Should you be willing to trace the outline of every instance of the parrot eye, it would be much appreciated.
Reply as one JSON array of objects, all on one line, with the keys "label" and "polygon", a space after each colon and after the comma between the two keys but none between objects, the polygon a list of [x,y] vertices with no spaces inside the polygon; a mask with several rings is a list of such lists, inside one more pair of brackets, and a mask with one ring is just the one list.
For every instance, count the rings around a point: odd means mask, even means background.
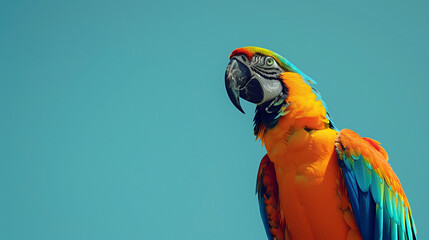
[{"label": "parrot eye", "polygon": [[274,63],[274,59],[270,57],[267,57],[266,59],[266,63],[268,66],[272,66]]}]

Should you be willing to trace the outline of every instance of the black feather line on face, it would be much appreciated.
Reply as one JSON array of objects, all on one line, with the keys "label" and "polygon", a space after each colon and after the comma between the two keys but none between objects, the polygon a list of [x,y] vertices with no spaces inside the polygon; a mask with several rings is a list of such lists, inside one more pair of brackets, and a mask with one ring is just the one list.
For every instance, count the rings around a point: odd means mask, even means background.
[{"label": "black feather line on face", "polygon": [[[286,100],[284,103],[277,106],[270,106],[271,102],[267,102],[256,106],[254,120],[254,133],[257,137],[262,129],[262,126],[265,126],[265,128],[271,129],[275,127],[277,125],[279,118],[277,118],[277,117],[282,110],[282,107],[286,105]],[[276,79],[279,80],[283,86],[283,91],[282,91],[285,96],[287,96],[288,92],[288,90],[286,86],[280,78]],[[269,111],[267,111],[268,106],[269,107]]]},{"label": "black feather line on face", "polygon": [[263,70],[259,68],[256,68],[252,67],[252,70],[258,72],[259,74],[263,73],[261,74],[274,75],[279,75],[277,74],[281,73],[280,69],[271,69],[271,71]]},{"label": "black feather line on face", "polygon": [[262,70],[260,67],[252,66],[251,67],[252,71],[256,72],[257,73],[262,76],[267,77],[271,78],[269,79],[277,78],[280,73],[283,72],[282,69],[272,68],[271,67],[270,71],[264,70],[266,69]]}]

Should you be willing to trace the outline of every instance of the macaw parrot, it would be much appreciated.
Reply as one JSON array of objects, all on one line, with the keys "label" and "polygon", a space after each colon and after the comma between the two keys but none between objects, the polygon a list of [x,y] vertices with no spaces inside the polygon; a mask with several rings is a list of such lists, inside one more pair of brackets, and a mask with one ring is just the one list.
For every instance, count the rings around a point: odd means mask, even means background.
[{"label": "macaw parrot", "polygon": [[409,203],[398,178],[387,161],[388,155],[378,142],[372,139],[361,137],[350,129],[337,130],[333,123],[325,103],[316,89],[316,82],[302,72],[283,57],[269,50],[256,47],[245,47],[234,50],[229,57],[230,61],[225,72],[225,84],[228,96],[237,109],[244,113],[240,103],[240,97],[256,105],[254,120],[254,134],[265,146],[267,153],[262,159],[258,172],[256,188],[262,220],[268,239],[282,240],[287,239],[325,239],[346,240],[357,239],[417,239],[416,230]]}]

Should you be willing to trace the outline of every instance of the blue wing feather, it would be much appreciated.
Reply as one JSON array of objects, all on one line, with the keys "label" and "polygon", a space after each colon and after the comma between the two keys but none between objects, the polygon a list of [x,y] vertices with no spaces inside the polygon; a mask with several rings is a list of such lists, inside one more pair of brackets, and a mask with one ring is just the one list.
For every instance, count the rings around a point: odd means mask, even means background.
[{"label": "blue wing feather", "polygon": [[[380,176],[373,168],[373,163],[376,162],[377,166],[383,164],[390,170],[390,174],[394,174],[387,162],[387,155],[381,147],[376,145],[374,140],[360,138],[358,135],[350,130],[342,130],[339,134],[336,141],[336,147],[338,163],[342,171],[350,202],[359,230],[363,239],[390,240],[406,239],[410,240],[417,239],[415,227],[411,212],[405,205],[402,198],[406,199],[402,194],[400,199],[398,193],[398,188],[402,189],[400,185],[396,185],[395,190],[387,183],[382,174]],[[364,147],[366,151],[366,159],[361,153]]]},{"label": "blue wing feather", "polygon": [[343,161],[339,161],[339,164],[342,169],[345,181],[349,196],[350,201],[356,220],[359,229],[364,240],[365,239],[374,239],[374,235],[382,235],[375,232],[374,227],[375,203],[370,195],[370,192],[362,192],[359,187],[357,183],[356,177],[353,172],[346,167]]}]

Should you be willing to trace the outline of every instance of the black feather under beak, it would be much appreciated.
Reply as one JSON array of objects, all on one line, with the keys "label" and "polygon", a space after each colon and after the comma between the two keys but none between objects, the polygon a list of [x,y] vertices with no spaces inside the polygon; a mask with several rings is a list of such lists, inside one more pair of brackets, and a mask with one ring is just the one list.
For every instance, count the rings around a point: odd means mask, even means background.
[{"label": "black feather under beak", "polygon": [[258,105],[263,103],[276,97],[280,94],[282,90],[282,84],[278,81],[265,79],[258,75],[253,73],[249,67],[247,66],[248,62],[244,63],[237,58],[233,57],[227,67],[225,74],[225,84],[228,95],[231,101],[237,109],[244,113],[240,103],[240,97],[250,102],[254,103]]}]

